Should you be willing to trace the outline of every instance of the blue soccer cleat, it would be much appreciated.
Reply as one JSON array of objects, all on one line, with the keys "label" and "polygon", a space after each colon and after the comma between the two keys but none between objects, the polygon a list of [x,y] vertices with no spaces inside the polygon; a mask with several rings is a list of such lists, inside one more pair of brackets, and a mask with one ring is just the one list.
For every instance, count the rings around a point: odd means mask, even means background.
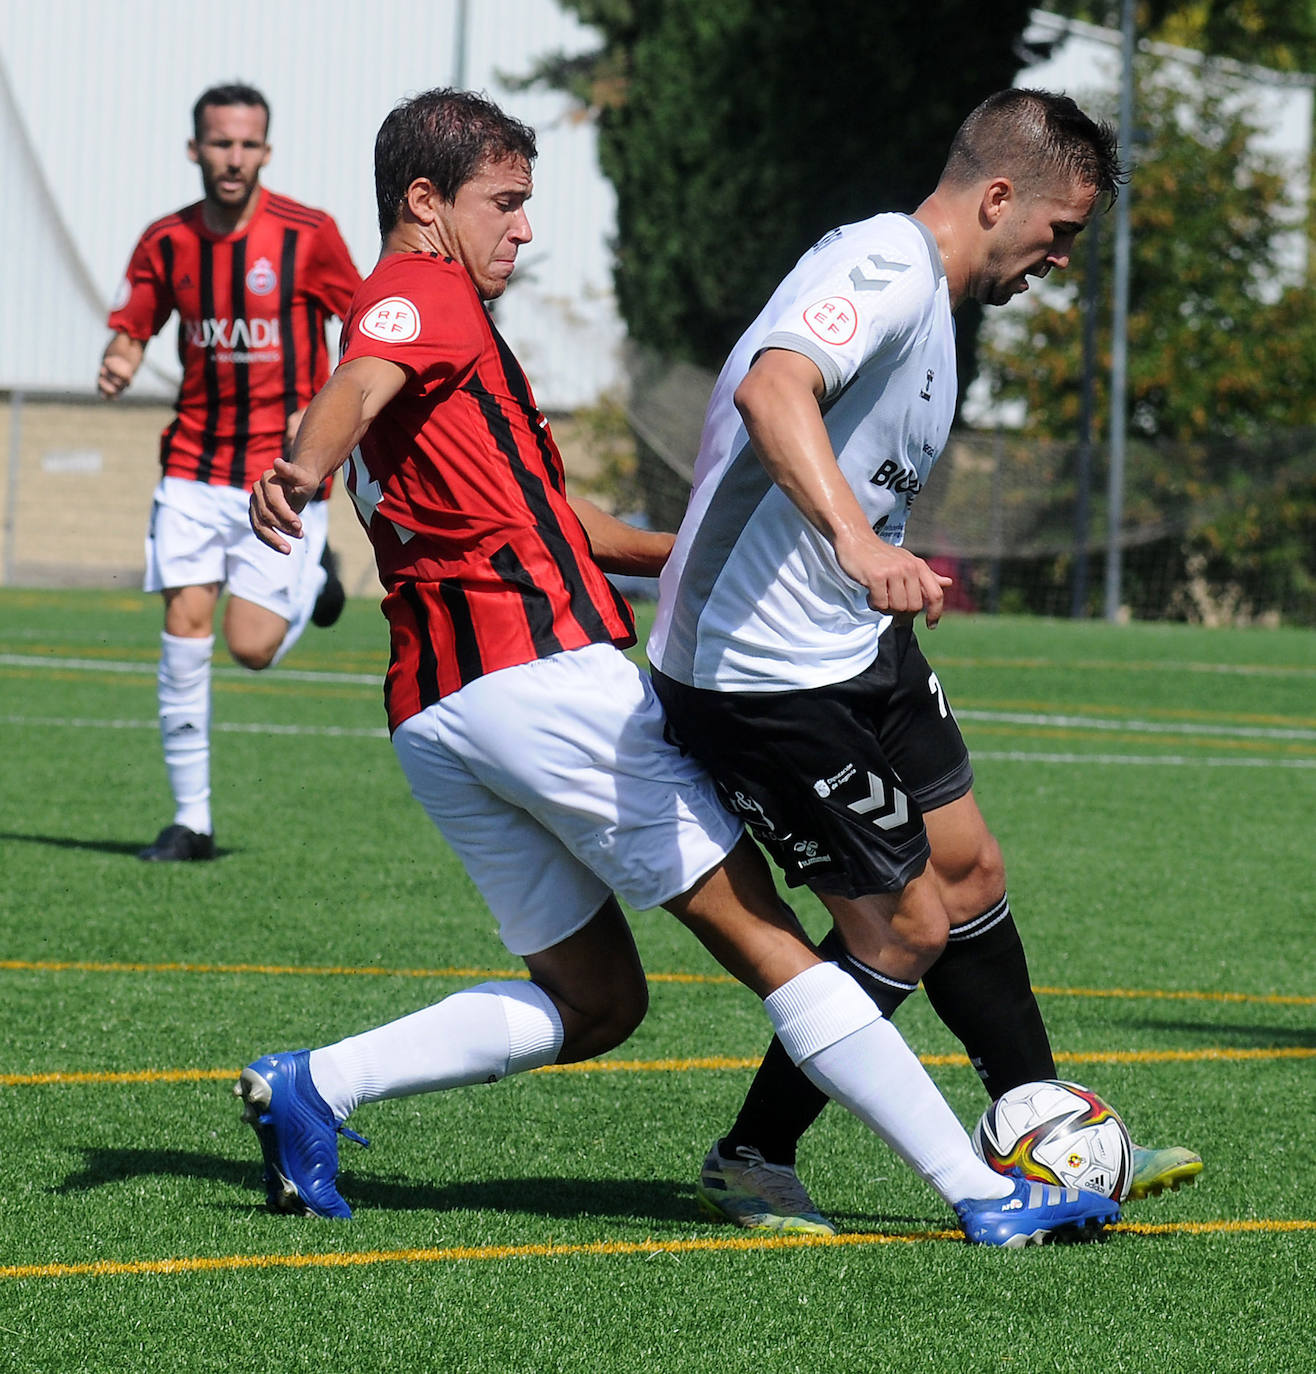
[{"label": "blue soccer cleat", "polygon": [[243,1070],[233,1092],[244,1100],[243,1119],[255,1129],[262,1151],[267,1202],[273,1212],[347,1219],[353,1214],[335,1186],[338,1163],[337,1134],[341,1133],[365,1146],[368,1141],[335,1122],[332,1113],[315,1088],[309,1070],[309,1050],[260,1057]]},{"label": "blue soccer cleat", "polygon": [[1005,1197],[994,1199],[965,1199],[954,1206],[968,1240],[972,1243],[1011,1248],[1019,1248],[1052,1240],[1078,1240],[1095,1238],[1104,1227],[1120,1220],[1120,1207],[1114,1200],[1088,1190],[1060,1186],[1026,1179],[1016,1170],[1012,1172],[1016,1180],[1014,1191]]}]

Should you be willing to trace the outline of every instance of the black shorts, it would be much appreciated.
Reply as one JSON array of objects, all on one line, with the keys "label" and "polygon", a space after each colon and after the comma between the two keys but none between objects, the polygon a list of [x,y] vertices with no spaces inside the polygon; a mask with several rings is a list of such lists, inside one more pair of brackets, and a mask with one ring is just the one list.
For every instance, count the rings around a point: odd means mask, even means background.
[{"label": "black shorts", "polygon": [[930,854],[922,814],[968,793],[974,781],[968,752],[938,680],[920,650],[911,627],[892,627],[882,638],[879,655],[866,671],[844,682],[816,689],[760,693],[724,692],[693,688],[653,671],[654,687],[666,711],[671,740],[698,758],[713,776],[725,805],[738,815],[782,869],[788,884],[846,898],[900,890],[922,871]]}]

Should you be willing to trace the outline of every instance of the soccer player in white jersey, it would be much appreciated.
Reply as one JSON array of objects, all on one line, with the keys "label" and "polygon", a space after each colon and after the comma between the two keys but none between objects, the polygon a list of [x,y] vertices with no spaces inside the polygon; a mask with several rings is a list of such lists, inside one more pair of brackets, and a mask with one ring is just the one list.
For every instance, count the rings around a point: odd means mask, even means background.
[{"label": "soccer player in white jersey", "polygon": [[[1055,1067],[1008,902],[1001,851],[974,801],[970,760],[940,683],[919,649],[912,623],[919,611],[935,626],[949,581],[901,546],[909,513],[947,439],[957,404],[953,311],[966,300],[1001,306],[1068,261],[1076,236],[1123,179],[1113,135],[1062,95],[1012,89],[989,98],[960,126],[938,185],[913,215],[884,214],[834,230],[806,252],[732,351],[709,401],[689,508],[662,576],[659,609],[648,648],[656,686],[676,738],[713,773],[723,797],[780,865],[789,884],[810,886],[834,919],[821,950],[854,975],[888,1017],[922,980],[936,1010],[961,1039],[993,1098],[1020,1082],[1055,1076]],[[796,1143],[826,1103],[773,1043],[736,1121],[705,1158],[698,1195],[706,1210],[748,1227],[831,1232],[794,1172]],[[1162,1191],[1196,1175],[1202,1162],[1188,1150],[1137,1148],[1132,1196]]]}]

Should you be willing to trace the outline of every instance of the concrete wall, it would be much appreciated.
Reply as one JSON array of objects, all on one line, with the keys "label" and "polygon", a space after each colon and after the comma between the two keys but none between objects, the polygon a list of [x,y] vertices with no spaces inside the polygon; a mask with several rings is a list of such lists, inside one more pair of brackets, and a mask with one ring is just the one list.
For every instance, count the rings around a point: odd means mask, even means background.
[{"label": "concrete wall", "polygon": [[[89,586],[140,589],[144,565],[143,542],[158,466],[158,435],[173,415],[170,406],[129,402],[27,400],[0,399],[0,548],[0,584],[20,586]],[[350,595],[376,597],[381,594],[371,552],[341,482],[331,499],[331,542],[340,559],[343,581]],[[553,424],[575,490],[586,491],[592,467],[590,455],[576,437],[575,426],[566,418]]]}]

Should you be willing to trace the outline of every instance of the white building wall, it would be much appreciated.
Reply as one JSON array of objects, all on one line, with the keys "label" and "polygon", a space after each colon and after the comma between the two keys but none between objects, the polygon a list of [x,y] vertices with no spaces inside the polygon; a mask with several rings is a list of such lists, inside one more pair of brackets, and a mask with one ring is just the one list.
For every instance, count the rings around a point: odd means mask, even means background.
[{"label": "white building wall", "polygon": [[[462,79],[538,130],[540,153],[530,214],[536,239],[522,251],[518,276],[497,308],[499,325],[526,366],[542,407],[563,410],[593,401],[619,379],[621,329],[612,300],[610,239],[616,214],[611,187],[598,171],[594,131],[557,92],[510,93],[500,77],[521,75],[548,52],[582,52],[594,44],[593,34],[550,0],[226,0],[222,6],[197,0],[0,0],[0,301],[0,390],[83,392],[90,390],[107,335],[103,319],[137,236],[150,221],[200,197],[199,171],[186,157],[192,103],[208,85],[239,78],[260,87],[271,104],[273,157],[262,178],[271,188],[327,210],[336,218],[361,271],[368,271],[378,255],[372,172],[373,138],[386,112],[404,95]],[[178,377],[172,331],[153,342],[134,391],[171,397]]]}]

